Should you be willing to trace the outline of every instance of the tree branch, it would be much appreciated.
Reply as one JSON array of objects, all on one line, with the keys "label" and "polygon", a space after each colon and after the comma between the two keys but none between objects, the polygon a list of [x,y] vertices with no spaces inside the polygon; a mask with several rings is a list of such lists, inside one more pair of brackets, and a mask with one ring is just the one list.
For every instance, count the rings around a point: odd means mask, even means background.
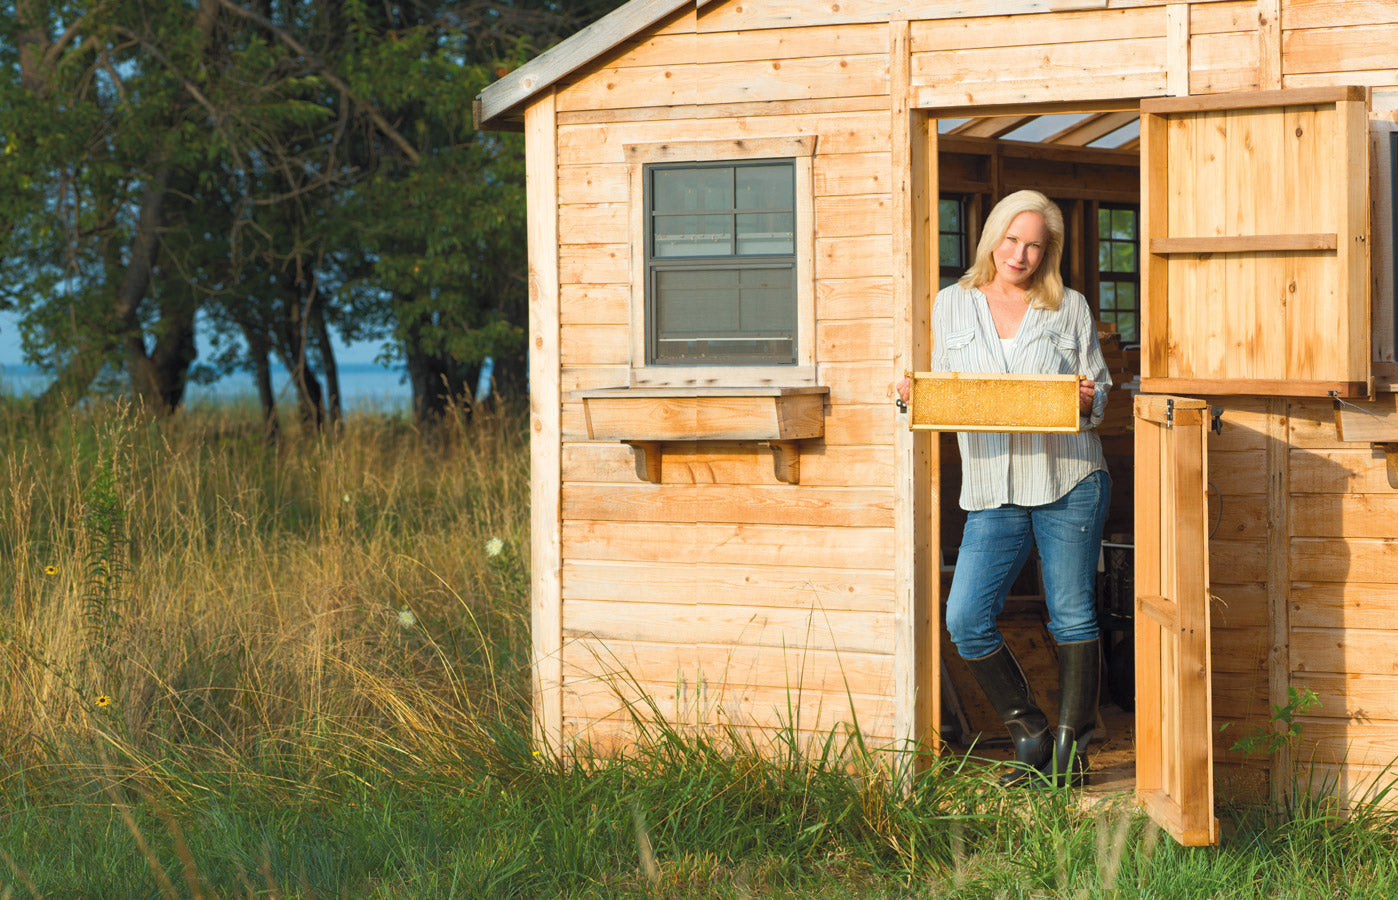
[{"label": "tree branch", "polygon": [[374,105],[358,97],[343,80],[338,77],[319,57],[300,44],[294,37],[262,15],[243,8],[230,0],[218,0],[222,5],[232,12],[255,23],[272,33],[296,54],[311,62],[329,83],[349,97],[360,110],[365,113],[384,136],[402,151],[415,167],[420,161],[420,155],[410,142],[389,123]]}]

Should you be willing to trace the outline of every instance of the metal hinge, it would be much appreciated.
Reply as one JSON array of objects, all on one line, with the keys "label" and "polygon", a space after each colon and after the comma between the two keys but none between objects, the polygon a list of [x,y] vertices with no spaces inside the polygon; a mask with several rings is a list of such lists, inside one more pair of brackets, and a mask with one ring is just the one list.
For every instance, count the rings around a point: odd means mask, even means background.
[{"label": "metal hinge", "polygon": [[1168,429],[1173,427],[1174,411],[1174,399],[1166,399],[1166,408],[1165,425]]},{"label": "metal hinge", "polygon": [[1224,412],[1224,408],[1220,406],[1211,406],[1211,428],[1215,434],[1222,434],[1222,425],[1221,418]]}]

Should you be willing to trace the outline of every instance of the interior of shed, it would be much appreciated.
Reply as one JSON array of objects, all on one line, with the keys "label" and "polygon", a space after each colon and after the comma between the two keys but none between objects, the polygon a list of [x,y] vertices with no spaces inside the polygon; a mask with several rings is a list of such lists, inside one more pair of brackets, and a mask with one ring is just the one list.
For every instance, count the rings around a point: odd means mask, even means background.
[{"label": "interior of shed", "polygon": [[[1113,496],[1105,529],[1098,597],[1103,632],[1102,737],[1093,752],[1097,784],[1113,784],[1132,777],[1131,735],[1134,682],[1131,647],[1133,500],[1132,392],[1140,371],[1139,215],[1140,211],[1139,120],[1134,110],[1091,113],[1001,116],[938,120],[939,288],[957,280],[974,255],[980,224],[996,200],[1020,188],[1039,190],[1056,201],[1064,212],[1066,236],[1062,267],[1065,284],[1084,293],[1099,323],[1099,335],[1113,383],[1106,417],[1099,430],[1113,484]],[[943,631],[942,735],[955,748],[975,747],[987,755],[1008,755],[1008,738]],[[1011,591],[1001,629],[1035,685],[1057,686],[1057,661],[1046,618],[1037,560],[1033,557]],[[940,434],[942,598],[949,591],[965,517],[957,502],[961,478],[955,434]],[[1052,719],[1057,710],[1054,692],[1041,689],[1039,699]]]}]

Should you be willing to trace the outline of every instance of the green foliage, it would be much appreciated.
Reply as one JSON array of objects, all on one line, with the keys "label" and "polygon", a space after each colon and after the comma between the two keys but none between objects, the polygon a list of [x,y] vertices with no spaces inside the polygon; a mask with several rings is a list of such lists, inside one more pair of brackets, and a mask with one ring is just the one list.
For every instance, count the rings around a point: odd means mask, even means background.
[{"label": "green foliage", "polygon": [[[1302,734],[1302,724],[1295,719],[1321,704],[1319,697],[1312,689],[1287,685],[1288,700],[1286,704],[1273,705],[1271,716],[1272,728],[1265,728],[1254,725],[1251,733],[1235,741],[1231,750],[1249,755],[1272,756],[1284,749],[1294,749]],[[1228,723],[1221,727],[1226,728]]]}]

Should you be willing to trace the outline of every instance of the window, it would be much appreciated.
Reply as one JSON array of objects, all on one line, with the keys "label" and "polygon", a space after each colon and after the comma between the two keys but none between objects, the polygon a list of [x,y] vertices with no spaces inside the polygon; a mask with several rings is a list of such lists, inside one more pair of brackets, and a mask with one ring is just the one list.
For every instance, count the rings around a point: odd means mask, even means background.
[{"label": "window", "polygon": [[943,195],[939,200],[938,226],[939,230],[939,289],[955,283],[965,272],[968,267],[968,233],[966,217],[966,201],[964,197]]},{"label": "window", "polygon": [[745,364],[796,365],[796,319],[795,165],[790,159],[644,167],[647,222],[646,285],[646,365]]},{"label": "window", "polygon": [[631,276],[629,382],[632,387],[791,387],[815,385],[814,176],[815,135],[624,145],[628,166]]},{"label": "window", "polygon": [[1124,344],[1140,343],[1139,270],[1139,212],[1134,206],[1114,206],[1103,204],[1098,209],[1099,313],[1101,319],[1114,324]]}]

